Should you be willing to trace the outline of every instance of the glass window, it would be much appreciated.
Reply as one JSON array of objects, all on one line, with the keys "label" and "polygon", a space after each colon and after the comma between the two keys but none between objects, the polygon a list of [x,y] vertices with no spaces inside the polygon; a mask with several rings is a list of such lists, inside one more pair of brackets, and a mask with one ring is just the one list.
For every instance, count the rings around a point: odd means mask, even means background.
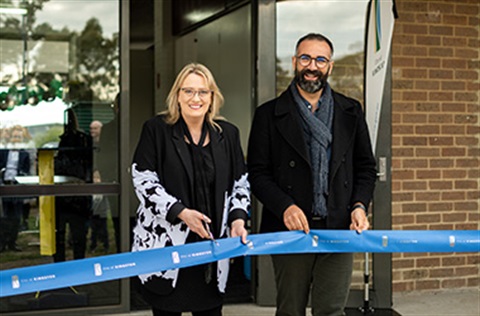
[{"label": "glass window", "polygon": [[[15,188],[24,185],[106,183],[118,182],[118,128],[120,63],[119,58],[119,24],[120,18],[119,1],[99,0],[66,1],[61,0],[1,0],[0,5],[0,112],[0,185]],[[85,196],[0,196],[0,270],[116,253],[119,248],[118,196],[105,196],[93,193]],[[115,281],[4,298],[0,298],[0,313],[5,312],[119,304],[119,280]],[[46,221],[45,213],[52,213],[56,231],[49,232],[42,229],[42,221]]]},{"label": "glass window", "polygon": [[[356,99],[363,104],[364,66],[364,41],[368,0],[306,1],[276,1],[276,44],[276,87],[277,95],[281,94],[288,86],[293,78],[294,72],[291,59],[295,52],[295,46],[299,38],[309,33],[321,33],[332,41],[334,48],[334,54],[332,58],[334,62],[333,71],[328,80],[334,90]],[[364,254],[355,254],[355,260],[352,284],[352,289],[359,289],[363,286]]]},{"label": "glass window", "polygon": [[333,89],[363,102],[363,76],[365,20],[368,0],[306,1],[278,1],[276,5],[276,27],[277,33],[276,37],[277,47],[277,94],[281,93],[290,83],[293,77],[293,71],[291,58],[295,53],[295,46],[298,39],[310,32],[323,34],[332,41],[334,48],[333,60],[335,61],[333,72],[328,81]]}]

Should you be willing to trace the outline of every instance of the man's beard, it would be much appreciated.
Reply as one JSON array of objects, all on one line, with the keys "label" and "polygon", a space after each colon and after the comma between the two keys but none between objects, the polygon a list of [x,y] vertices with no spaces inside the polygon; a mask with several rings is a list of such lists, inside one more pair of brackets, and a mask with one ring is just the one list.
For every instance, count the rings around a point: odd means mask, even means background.
[{"label": "man's beard", "polygon": [[[324,88],[327,82],[328,76],[328,70],[324,73],[317,70],[313,71],[307,68],[299,72],[297,67],[295,70],[295,75],[294,79],[296,84],[303,90],[309,93],[315,93],[319,91]],[[308,80],[303,76],[306,74],[311,74],[318,78],[315,80]]]}]

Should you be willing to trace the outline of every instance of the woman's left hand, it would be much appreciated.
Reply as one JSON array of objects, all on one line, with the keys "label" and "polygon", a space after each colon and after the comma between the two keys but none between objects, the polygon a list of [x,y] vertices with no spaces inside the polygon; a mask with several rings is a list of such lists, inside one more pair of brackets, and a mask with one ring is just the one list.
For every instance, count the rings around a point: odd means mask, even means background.
[{"label": "woman's left hand", "polygon": [[237,219],[233,221],[231,225],[231,237],[236,237],[240,236],[241,238],[242,243],[245,244],[247,243],[247,237],[248,233],[246,229],[245,228],[245,221],[242,219]]}]

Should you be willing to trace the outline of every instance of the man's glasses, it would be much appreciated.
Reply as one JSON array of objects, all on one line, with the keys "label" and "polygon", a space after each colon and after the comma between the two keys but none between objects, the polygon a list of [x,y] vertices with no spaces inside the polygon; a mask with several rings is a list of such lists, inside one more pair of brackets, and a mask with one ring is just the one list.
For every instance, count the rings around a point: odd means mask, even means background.
[{"label": "man's glasses", "polygon": [[304,67],[307,67],[311,64],[312,60],[315,60],[315,65],[320,69],[324,68],[329,64],[330,60],[325,57],[321,56],[318,56],[314,58],[311,56],[307,54],[303,54],[301,55],[296,57],[301,65]]},{"label": "man's glasses", "polygon": [[210,90],[205,90],[203,89],[199,90],[195,90],[191,88],[181,88],[180,90],[184,93],[186,97],[191,98],[192,98],[198,94],[198,95],[201,99],[205,99],[209,97],[211,95],[212,91]]}]

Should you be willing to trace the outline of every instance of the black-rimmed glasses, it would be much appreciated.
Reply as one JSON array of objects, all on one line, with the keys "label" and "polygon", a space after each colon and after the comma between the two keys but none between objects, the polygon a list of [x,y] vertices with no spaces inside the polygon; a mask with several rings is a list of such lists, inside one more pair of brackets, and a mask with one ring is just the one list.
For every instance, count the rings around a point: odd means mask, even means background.
[{"label": "black-rimmed glasses", "polygon": [[304,67],[308,67],[311,64],[312,60],[315,60],[315,65],[320,69],[324,68],[329,64],[330,60],[325,57],[321,56],[313,57],[307,54],[303,54],[301,55],[296,57],[301,65]]}]

